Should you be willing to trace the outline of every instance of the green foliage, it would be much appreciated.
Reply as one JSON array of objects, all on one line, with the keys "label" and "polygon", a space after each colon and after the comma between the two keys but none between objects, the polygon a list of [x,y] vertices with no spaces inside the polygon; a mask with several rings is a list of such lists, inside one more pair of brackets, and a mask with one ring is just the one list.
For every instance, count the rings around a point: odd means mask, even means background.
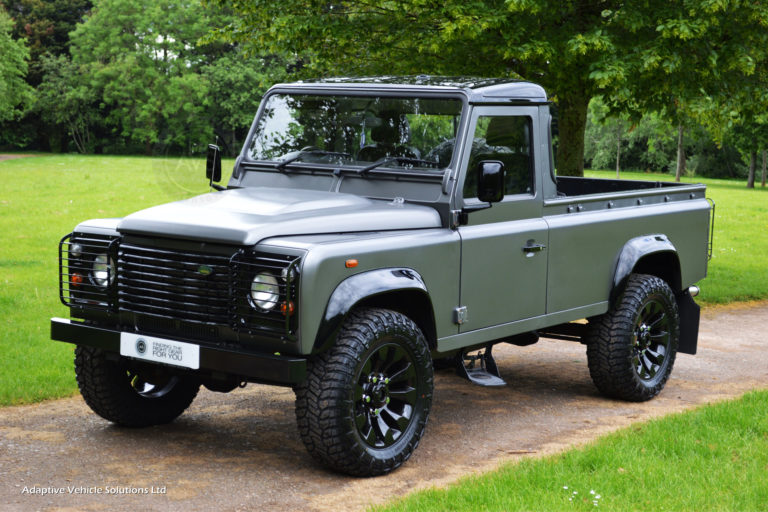
[{"label": "green foliage", "polygon": [[410,511],[504,511],[601,510],[620,511],[763,510],[768,499],[768,480],[764,477],[768,463],[768,421],[764,412],[768,406],[768,391],[750,393],[735,401],[705,407],[627,428],[603,438],[585,447],[542,459],[527,459],[515,464],[508,464],[493,472],[462,479],[459,483],[443,489],[431,489],[415,493],[389,506],[374,508],[379,512]]},{"label": "green foliage", "polygon": [[[621,148],[620,159],[622,171],[628,170],[675,173],[676,163],[677,126],[664,115],[657,112],[650,112],[638,119],[633,120],[627,115],[611,115],[610,110],[601,97],[595,97],[590,104],[585,137],[585,166],[590,169],[615,169],[617,148],[620,139]],[[712,178],[746,178],[745,163],[736,148],[728,143],[717,145],[712,136],[704,127],[693,124],[687,129],[684,141],[685,153],[688,157],[687,174]]]},{"label": "green foliage", "polygon": [[[28,69],[25,77],[26,83],[36,89],[41,83],[44,73],[42,60],[44,56],[67,56],[69,52],[69,34],[83,18],[91,6],[90,0],[0,0],[0,4],[5,6],[14,21],[13,28],[14,37],[18,39],[22,38],[27,41],[29,49]],[[41,109],[35,107],[37,96],[36,92],[30,90],[31,107],[25,110],[22,115],[11,121],[0,122],[0,146],[7,145],[11,147],[32,149],[41,148],[59,151],[66,148],[67,129],[64,125],[52,124],[40,115]]]},{"label": "green foliage", "polygon": [[32,90],[24,80],[27,70],[27,62],[29,51],[24,40],[16,40],[11,36],[13,23],[4,9],[0,5],[0,122],[12,119],[20,115],[25,106],[32,101]]},{"label": "green foliage", "polygon": [[91,0],[2,0],[0,3],[5,6],[15,22],[13,31],[16,38],[23,38],[27,39],[30,51],[30,70],[27,82],[36,87],[40,83],[41,75],[39,64],[44,55],[67,55],[69,51],[69,34],[82,19],[91,7]]},{"label": "green foliage", "polygon": [[202,75],[209,85],[211,97],[210,101],[209,116],[216,128],[216,133],[224,143],[229,154],[239,153],[240,146],[255,115],[261,98],[265,91],[275,83],[286,79],[287,72],[284,60],[277,57],[266,57],[249,55],[237,48],[201,68]]},{"label": "green foliage", "polygon": [[182,0],[168,0],[163,2],[124,0],[98,0],[91,14],[72,34],[72,54],[74,63],[79,66],[103,108],[107,108],[106,125],[133,144],[142,145],[150,153],[156,143],[169,144],[188,149],[194,144],[211,138],[209,123],[203,115],[208,97],[208,83],[198,71],[204,60],[195,43],[208,30],[210,21],[199,4]]},{"label": "green foliage", "polygon": [[231,8],[237,15],[225,31],[229,39],[273,52],[292,52],[304,58],[307,74],[410,74],[425,73],[523,77],[544,85],[558,105],[561,118],[559,122],[558,173],[581,175],[583,164],[583,140],[588,104],[593,95],[605,95],[615,111],[638,112],[650,104],[659,109],[672,107],[702,87],[720,91],[725,83],[737,83],[763,60],[768,5],[758,2],[702,2],[693,0],[674,3],[658,0],[640,3],[543,0],[471,1],[450,0],[438,3],[415,0],[346,0],[332,3],[298,0],[211,0]]},{"label": "green foliage", "polygon": [[93,152],[93,143],[91,129],[99,120],[99,115],[95,106],[96,98],[93,90],[88,85],[78,67],[66,56],[57,56],[44,55],[41,59],[42,81],[37,90],[35,108],[43,121],[52,125],[58,125],[65,126],[77,149],[81,153]]}]

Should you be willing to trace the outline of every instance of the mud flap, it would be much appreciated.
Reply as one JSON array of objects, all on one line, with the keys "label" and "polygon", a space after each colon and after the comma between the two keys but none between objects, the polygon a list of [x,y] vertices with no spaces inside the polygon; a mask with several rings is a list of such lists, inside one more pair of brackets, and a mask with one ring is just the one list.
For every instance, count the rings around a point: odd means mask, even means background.
[{"label": "mud flap", "polygon": [[678,307],[680,319],[680,335],[678,345],[678,352],[688,354],[695,355],[697,351],[697,346],[700,316],[700,308],[687,290],[677,296]]},{"label": "mud flap", "polygon": [[461,376],[467,379],[476,385],[492,387],[499,386],[505,386],[506,382],[500,377],[496,363],[492,355],[492,345],[489,345],[482,351],[475,355],[470,354],[462,351],[457,356],[457,373]]}]

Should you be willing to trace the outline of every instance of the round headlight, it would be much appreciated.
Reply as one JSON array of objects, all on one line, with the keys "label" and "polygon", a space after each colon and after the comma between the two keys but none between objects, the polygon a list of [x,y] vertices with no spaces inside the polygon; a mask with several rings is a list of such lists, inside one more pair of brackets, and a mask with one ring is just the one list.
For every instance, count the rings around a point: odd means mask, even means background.
[{"label": "round headlight", "polygon": [[267,311],[271,310],[278,304],[280,290],[277,278],[268,272],[263,272],[255,276],[251,285],[250,298],[252,304],[262,310]]},{"label": "round headlight", "polygon": [[95,284],[101,287],[106,287],[114,282],[116,273],[116,270],[114,262],[105,252],[95,257],[91,275],[92,275],[92,279]]},{"label": "round headlight", "polygon": [[82,246],[78,243],[72,243],[69,248],[69,252],[71,257],[75,258],[79,258],[82,254]]}]

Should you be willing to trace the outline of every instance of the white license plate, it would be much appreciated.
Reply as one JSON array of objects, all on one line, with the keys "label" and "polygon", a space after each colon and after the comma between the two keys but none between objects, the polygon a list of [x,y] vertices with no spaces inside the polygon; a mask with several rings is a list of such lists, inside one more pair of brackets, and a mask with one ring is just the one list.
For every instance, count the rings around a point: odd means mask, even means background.
[{"label": "white license plate", "polygon": [[175,341],[132,333],[122,332],[120,339],[120,355],[194,369],[199,369],[199,345]]}]

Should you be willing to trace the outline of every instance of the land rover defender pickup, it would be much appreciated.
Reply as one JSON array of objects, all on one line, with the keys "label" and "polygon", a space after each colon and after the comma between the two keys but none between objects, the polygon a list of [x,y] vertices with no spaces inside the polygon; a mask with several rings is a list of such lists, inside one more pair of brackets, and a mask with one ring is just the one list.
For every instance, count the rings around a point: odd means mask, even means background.
[{"label": "land rover defender pickup", "polygon": [[433,366],[453,364],[459,374],[480,385],[504,385],[490,351],[497,342],[529,346],[542,336],[585,343],[591,378],[604,395],[634,401],[648,400],[662,391],[678,353],[695,354],[699,320],[695,283],[705,277],[711,246],[711,206],[703,185],[658,182],[557,177],[552,161],[550,104],[542,87],[525,81],[418,76],[401,78],[337,79],[276,85],[265,94],[227,186],[220,186],[221,160],[217,146],[209,146],[207,169],[213,191],[200,196],[139,211],[123,218],[87,220],[60,242],[60,294],[73,319],[51,319],[52,339],[75,344],[75,372],[82,396],[95,413],[119,425],[138,427],[170,422],[189,406],[201,386],[224,393],[250,382],[290,386],[295,390],[298,431],[311,456],[334,470],[364,476],[388,473],[410,458],[424,431],[433,397]]}]

